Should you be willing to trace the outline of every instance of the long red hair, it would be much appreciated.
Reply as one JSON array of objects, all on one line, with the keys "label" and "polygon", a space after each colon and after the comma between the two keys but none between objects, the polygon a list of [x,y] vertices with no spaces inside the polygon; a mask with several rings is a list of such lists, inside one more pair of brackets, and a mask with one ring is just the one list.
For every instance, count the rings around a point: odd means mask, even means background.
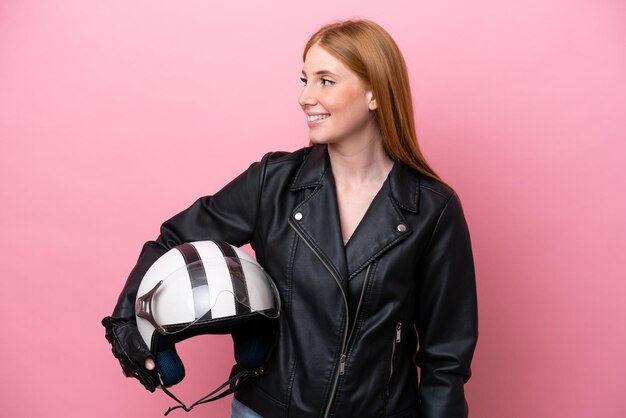
[{"label": "long red hair", "polygon": [[316,44],[322,47],[358,75],[371,89],[377,104],[375,114],[382,136],[384,149],[391,159],[401,162],[427,176],[443,182],[426,161],[418,145],[415,128],[412,99],[406,65],[403,57],[395,41],[382,27],[368,20],[346,20],[325,25],[312,35],[305,47],[303,54],[303,61],[309,49]]}]

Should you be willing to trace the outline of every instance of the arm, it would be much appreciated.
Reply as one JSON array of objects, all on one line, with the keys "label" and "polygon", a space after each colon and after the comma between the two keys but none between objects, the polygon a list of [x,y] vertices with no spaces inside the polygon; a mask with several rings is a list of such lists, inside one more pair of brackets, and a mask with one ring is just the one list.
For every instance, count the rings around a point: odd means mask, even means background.
[{"label": "arm", "polygon": [[471,376],[470,364],[478,337],[476,288],[473,259],[470,238],[460,201],[454,192],[443,208],[421,261],[420,272],[421,281],[418,299],[418,315],[416,325],[419,337],[419,348],[416,359],[421,371],[421,381],[419,390],[422,418],[463,418],[468,416],[468,409],[464,394],[464,384]]},{"label": "arm", "polygon": [[150,356],[151,354],[138,332],[135,321],[135,302],[137,291],[144,275],[149,268],[159,257],[172,248],[185,242],[204,240],[222,240],[237,246],[250,242],[255,232],[261,192],[269,153],[258,163],[253,164],[242,174],[214,195],[200,198],[190,207],[162,224],[159,237],[153,241],[148,241],[144,245],[136,265],[131,272],[115,306],[112,316],[104,318],[102,322],[106,329],[106,338],[111,343],[114,356],[119,360],[125,375],[139,379],[146,389],[153,391],[160,383]]},{"label": "arm", "polygon": [[253,164],[243,173],[214,195],[200,198],[190,207],[162,224],[157,240],[145,242],[136,265],[130,274],[117,302],[112,316],[134,320],[135,316],[134,310],[136,294],[140,283],[146,271],[159,257],[172,248],[185,242],[204,240],[223,240],[238,247],[251,241],[256,227],[261,192],[269,153],[259,162]]}]

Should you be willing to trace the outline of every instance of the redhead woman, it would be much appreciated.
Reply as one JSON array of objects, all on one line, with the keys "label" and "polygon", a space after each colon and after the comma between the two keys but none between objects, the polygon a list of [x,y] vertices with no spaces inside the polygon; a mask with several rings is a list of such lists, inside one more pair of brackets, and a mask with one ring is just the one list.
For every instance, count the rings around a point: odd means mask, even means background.
[{"label": "redhead woman", "polygon": [[[293,152],[270,152],[214,195],[200,198],[192,206],[164,223],[158,239],[147,242],[108,322],[108,329],[123,325],[133,329],[135,299],[139,282],[150,265],[162,254],[185,241],[220,240],[238,246],[251,243],[258,261],[273,279],[280,295],[282,312],[275,324],[276,333],[266,371],[239,388],[233,400],[232,417],[299,418],[329,417],[460,418],[469,416],[464,392],[477,339],[477,309],[474,267],[469,233],[458,196],[428,165],[418,147],[406,66],[397,45],[385,30],[371,21],[359,20],[327,24],[312,36],[304,49],[300,103],[310,131],[310,146]],[[135,360],[135,373],[145,373],[155,367],[142,344],[122,343]]]}]

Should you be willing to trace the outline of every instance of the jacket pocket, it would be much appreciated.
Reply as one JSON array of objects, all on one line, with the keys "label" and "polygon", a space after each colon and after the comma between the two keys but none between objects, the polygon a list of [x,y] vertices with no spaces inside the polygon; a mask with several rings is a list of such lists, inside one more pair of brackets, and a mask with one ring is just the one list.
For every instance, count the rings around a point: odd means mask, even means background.
[{"label": "jacket pocket", "polygon": [[397,322],[395,328],[393,339],[390,359],[389,366],[389,376],[387,384],[387,389],[386,394],[388,398],[390,394],[392,386],[392,381],[397,365],[398,349],[400,344],[402,340],[402,322]]}]

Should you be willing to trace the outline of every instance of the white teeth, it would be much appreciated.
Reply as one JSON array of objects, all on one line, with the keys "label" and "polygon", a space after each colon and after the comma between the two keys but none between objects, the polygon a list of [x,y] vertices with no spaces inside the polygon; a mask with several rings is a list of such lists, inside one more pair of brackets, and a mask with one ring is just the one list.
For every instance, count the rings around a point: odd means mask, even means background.
[{"label": "white teeth", "polygon": [[327,114],[319,114],[315,115],[307,115],[307,120],[310,122],[320,120],[329,117],[329,115]]}]

